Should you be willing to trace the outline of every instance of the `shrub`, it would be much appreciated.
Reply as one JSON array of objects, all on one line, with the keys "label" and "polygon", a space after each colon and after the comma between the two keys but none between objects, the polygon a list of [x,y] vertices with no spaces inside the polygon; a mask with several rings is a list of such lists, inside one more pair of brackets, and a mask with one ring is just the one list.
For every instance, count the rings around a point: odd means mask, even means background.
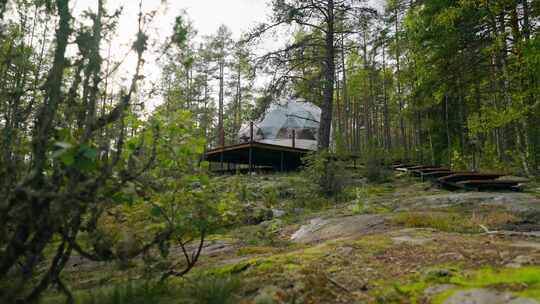
[{"label": "shrub", "polygon": [[481,226],[491,228],[507,224],[511,224],[519,221],[519,218],[503,210],[492,210],[484,213],[475,213],[468,215],[461,214],[452,212],[448,213],[436,212],[407,212],[399,214],[393,219],[395,223],[409,227],[426,228],[433,228],[441,231],[456,232],[477,232],[482,230]]},{"label": "shrub", "polygon": [[306,165],[303,172],[307,180],[311,181],[312,185],[316,187],[317,192],[327,196],[334,196],[343,191],[349,179],[349,175],[346,170],[344,164],[335,157],[334,155],[327,151],[321,151],[319,152],[307,154],[309,155],[304,158]]},{"label": "shrub", "polygon": [[241,284],[239,279],[230,275],[200,275],[191,279],[184,287],[182,293],[183,298],[179,303],[202,304],[228,304],[237,303],[235,293],[240,288]]},{"label": "shrub", "polygon": [[278,204],[279,200],[279,194],[276,188],[272,187],[269,187],[263,190],[263,200],[265,207],[270,208],[274,207]]},{"label": "shrub", "polygon": [[165,300],[173,298],[173,294],[175,293],[175,289],[165,283],[139,282],[131,281],[123,284],[120,284],[90,292],[88,294],[80,296],[79,302],[83,304],[122,304],[127,303],[134,304],[157,303],[161,303]]},{"label": "shrub", "polygon": [[365,170],[364,174],[369,182],[378,183],[385,182],[389,180],[390,175],[390,171],[387,165],[387,161],[385,158],[385,153],[379,148],[369,148],[366,154],[365,165]]}]

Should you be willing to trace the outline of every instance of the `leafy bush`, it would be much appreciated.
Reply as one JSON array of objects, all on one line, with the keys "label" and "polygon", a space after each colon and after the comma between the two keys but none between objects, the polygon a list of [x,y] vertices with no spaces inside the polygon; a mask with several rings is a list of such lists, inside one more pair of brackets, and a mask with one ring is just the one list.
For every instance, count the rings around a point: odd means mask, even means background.
[{"label": "leafy bush", "polygon": [[369,182],[378,183],[385,182],[389,180],[390,176],[390,172],[387,165],[387,161],[385,157],[385,153],[379,148],[369,148],[366,154],[365,165],[365,170],[364,174]]},{"label": "leafy bush", "polygon": [[267,208],[271,208],[276,206],[278,204],[279,200],[279,194],[276,188],[274,187],[269,187],[263,190],[263,200],[264,204]]},{"label": "leafy bush", "polygon": [[314,185],[316,191],[327,196],[333,196],[342,192],[350,178],[343,163],[337,159],[334,155],[327,151],[320,151],[322,152],[310,153],[304,159],[306,165],[303,172],[306,179],[312,183],[312,188]]}]

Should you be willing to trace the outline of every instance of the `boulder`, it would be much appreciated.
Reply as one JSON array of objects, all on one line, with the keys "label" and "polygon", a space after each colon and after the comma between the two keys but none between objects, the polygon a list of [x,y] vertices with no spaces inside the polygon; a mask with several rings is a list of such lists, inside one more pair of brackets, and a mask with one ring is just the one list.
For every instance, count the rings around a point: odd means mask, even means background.
[{"label": "boulder", "polygon": [[287,215],[287,212],[282,210],[276,209],[272,209],[272,214],[274,218],[279,218],[284,216]]},{"label": "boulder", "polygon": [[436,284],[438,285],[431,286],[425,289],[424,292],[425,295],[430,297],[435,296],[448,290],[450,290],[455,288],[458,286],[451,284]]},{"label": "boulder", "polygon": [[352,237],[362,235],[370,232],[380,226],[384,225],[384,217],[378,215],[374,215],[362,214],[364,215],[350,216],[346,217],[325,219],[321,218],[317,218],[311,219],[309,223],[300,227],[291,237],[291,241],[299,243],[309,243],[334,239]]},{"label": "boulder", "polygon": [[481,288],[475,289],[457,291],[443,302],[445,304],[538,304],[539,302],[533,299],[520,297],[514,295],[508,292],[500,292],[488,289]]},{"label": "boulder", "polygon": [[477,207],[481,206],[496,207],[500,207],[514,213],[523,214],[530,214],[540,212],[540,200],[531,194],[523,193],[484,192],[467,192],[463,193],[452,193],[422,196],[418,196],[402,201],[397,211],[436,209],[446,208],[458,206],[461,207]]},{"label": "boulder", "polygon": [[402,236],[392,237],[392,241],[396,244],[404,244],[402,243],[413,245],[422,245],[433,240],[432,238],[422,237],[416,236],[412,236],[404,235],[406,236]]},{"label": "boulder", "polygon": [[518,255],[520,256],[515,257],[510,263],[506,264],[506,267],[513,268],[520,268],[526,265],[530,265],[535,263],[535,258],[531,256],[522,255]]}]

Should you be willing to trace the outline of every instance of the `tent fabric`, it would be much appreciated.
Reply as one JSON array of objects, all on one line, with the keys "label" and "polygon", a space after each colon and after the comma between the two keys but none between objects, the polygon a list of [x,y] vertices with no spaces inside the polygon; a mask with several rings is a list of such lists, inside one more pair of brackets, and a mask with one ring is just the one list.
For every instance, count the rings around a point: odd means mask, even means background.
[{"label": "tent fabric", "polygon": [[[259,142],[287,146],[292,146],[292,130],[295,130],[296,137],[295,144],[296,147],[305,149],[316,150],[321,112],[320,108],[301,99],[296,99],[274,103],[269,107],[262,118],[258,121],[254,122],[254,140]],[[240,140],[244,140],[249,139],[250,133],[249,125],[245,125],[240,131],[238,135]]]}]

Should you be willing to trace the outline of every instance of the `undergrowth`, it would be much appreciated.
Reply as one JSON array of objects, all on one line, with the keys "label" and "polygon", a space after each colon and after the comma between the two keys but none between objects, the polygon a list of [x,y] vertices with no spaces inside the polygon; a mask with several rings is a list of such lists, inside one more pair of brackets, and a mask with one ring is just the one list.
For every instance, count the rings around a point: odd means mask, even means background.
[{"label": "undergrowth", "polygon": [[[228,304],[237,303],[237,298],[235,294],[241,286],[241,280],[230,275],[214,274],[199,274],[184,279],[180,282],[172,283],[159,283],[147,281],[132,281],[99,288],[85,292],[79,292],[74,295],[76,304],[146,304],[150,303],[155,304],[167,304],[171,303],[194,304]],[[44,299],[43,303],[48,304],[64,303],[63,297],[57,296]]]},{"label": "undergrowth", "polygon": [[465,214],[454,212],[406,212],[396,215],[393,219],[394,223],[408,227],[419,228],[431,228],[447,232],[483,232],[485,228],[491,228],[500,226],[506,224],[516,222],[520,219],[509,212],[503,211],[490,211],[492,212]]}]

